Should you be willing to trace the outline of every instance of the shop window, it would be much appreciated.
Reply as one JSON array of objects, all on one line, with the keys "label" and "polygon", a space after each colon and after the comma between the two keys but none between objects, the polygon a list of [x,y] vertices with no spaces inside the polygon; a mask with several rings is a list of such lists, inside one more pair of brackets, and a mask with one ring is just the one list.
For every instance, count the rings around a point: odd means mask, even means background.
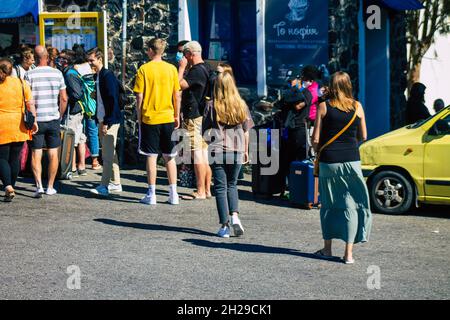
[{"label": "shop window", "polygon": [[200,13],[201,42],[204,49],[204,58],[211,60],[225,61],[231,64],[235,72],[236,79],[239,84],[256,84],[256,0],[231,0],[209,1],[205,0],[201,2]]},{"label": "shop window", "polygon": [[27,45],[33,47],[36,43],[37,27],[31,14],[25,16],[14,18],[0,19],[0,56],[10,56],[17,53],[19,50],[20,45]]}]

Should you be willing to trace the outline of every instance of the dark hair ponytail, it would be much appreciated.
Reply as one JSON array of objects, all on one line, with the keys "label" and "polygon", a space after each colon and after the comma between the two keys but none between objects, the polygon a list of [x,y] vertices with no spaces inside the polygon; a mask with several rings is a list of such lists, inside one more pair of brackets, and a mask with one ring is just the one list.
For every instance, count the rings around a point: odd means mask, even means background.
[{"label": "dark hair ponytail", "polygon": [[13,67],[12,63],[9,59],[5,58],[1,58],[0,61],[0,83],[3,83],[6,79],[7,77],[11,75],[12,71],[12,67]]}]

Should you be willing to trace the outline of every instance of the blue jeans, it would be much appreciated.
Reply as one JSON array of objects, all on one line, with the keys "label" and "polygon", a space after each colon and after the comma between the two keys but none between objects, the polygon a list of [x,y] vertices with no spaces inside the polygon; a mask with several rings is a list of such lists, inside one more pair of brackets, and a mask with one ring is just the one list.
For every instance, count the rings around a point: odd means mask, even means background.
[{"label": "blue jeans", "polygon": [[[212,163],[211,165],[214,181],[215,195],[216,203],[219,215],[220,223],[225,224],[229,222],[229,215],[235,212],[239,213],[239,202],[237,184],[238,178],[242,165],[237,163],[237,158],[238,156],[232,153],[228,153],[223,156],[224,160],[222,164],[218,163]],[[232,161],[226,161],[226,157],[232,158]]]},{"label": "blue jeans", "polygon": [[99,133],[98,124],[95,118],[90,119],[90,118],[85,117],[85,134],[87,138],[87,142],[91,155],[91,157],[98,157],[99,155]]}]

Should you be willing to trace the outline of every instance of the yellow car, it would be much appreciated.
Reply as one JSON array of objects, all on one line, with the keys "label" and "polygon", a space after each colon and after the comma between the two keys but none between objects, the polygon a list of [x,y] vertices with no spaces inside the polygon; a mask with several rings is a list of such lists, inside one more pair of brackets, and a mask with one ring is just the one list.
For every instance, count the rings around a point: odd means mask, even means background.
[{"label": "yellow car", "polygon": [[373,211],[391,214],[401,214],[407,212],[412,205],[429,204],[450,205],[450,105],[435,115],[427,119],[394,131],[362,144],[360,148],[362,168],[367,181]]}]

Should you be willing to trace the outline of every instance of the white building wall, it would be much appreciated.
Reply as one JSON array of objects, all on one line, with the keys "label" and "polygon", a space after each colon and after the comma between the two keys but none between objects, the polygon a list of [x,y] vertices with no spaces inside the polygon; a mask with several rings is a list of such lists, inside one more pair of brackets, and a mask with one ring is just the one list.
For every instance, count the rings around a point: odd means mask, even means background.
[{"label": "white building wall", "polygon": [[429,49],[422,62],[421,71],[421,76],[420,81],[427,86],[426,95],[426,105],[429,109],[431,114],[434,114],[433,105],[434,101],[439,98],[443,99],[446,106],[450,104],[450,35],[444,36],[440,36],[436,39],[436,43]]}]

